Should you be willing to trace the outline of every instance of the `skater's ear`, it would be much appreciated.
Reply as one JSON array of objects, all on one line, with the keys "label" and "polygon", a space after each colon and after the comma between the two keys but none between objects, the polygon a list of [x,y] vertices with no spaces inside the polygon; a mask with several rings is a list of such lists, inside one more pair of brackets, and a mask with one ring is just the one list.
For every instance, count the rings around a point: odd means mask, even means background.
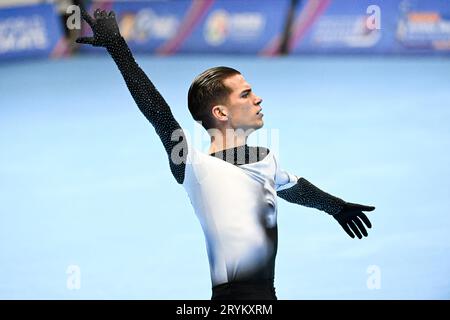
[{"label": "skater's ear", "polygon": [[216,105],[211,109],[211,113],[213,118],[216,123],[218,122],[220,123],[221,122],[228,121],[228,119],[229,111],[227,107],[223,105]]}]

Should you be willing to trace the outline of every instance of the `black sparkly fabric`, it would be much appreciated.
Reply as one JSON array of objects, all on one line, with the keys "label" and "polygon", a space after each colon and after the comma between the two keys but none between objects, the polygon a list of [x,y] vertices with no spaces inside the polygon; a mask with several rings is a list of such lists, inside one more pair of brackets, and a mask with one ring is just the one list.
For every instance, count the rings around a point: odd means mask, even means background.
[{"label": "black sparkly fabric", "polygon": [[[175,119],[167,103],[144,72],[136,62],[128,46],[122,37],[115,37],[114,41],[108,43],[107,50],[117,65],[122,75],[131,94],[140,110],[148,120],[152,124],[161,140],[169,158],[170,168],[173,175],[178,183],[182,184],[184,180],[187,151],[187,147],[186,138],[179,124]],[[176,150],[177,154],[171,154]],[[171,138],[174,133],[174,139]],[[174,148],[177,144],[177,149]]]},{"label": "black sparkly fabric", "polygon": [[277,192],[277,195],[283,199],[289,202],[298,204],[304,206],[318,209],[332,215],[339,213],[344,207],[345,201],[341,199],[331,195],[321,190],[312,184],[304,178],[299,178],[296,185],[290,188],[285,189]]},{"label": "black sparkly fabric", "polygon": [[240,146],[227,149],[210,154],[212,156],[216,157],[234,165],[240,165],[253,163],[262,160],[266,157],[269,152],[269,149],[262,147],[256,147],[245,145]]}]

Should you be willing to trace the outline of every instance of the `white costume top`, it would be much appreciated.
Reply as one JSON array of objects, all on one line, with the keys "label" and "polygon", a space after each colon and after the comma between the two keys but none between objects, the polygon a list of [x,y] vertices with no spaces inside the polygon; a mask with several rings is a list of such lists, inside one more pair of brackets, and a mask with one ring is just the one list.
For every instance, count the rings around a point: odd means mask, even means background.
[{"label": "white costume top", "polygon": [[294,185],[297,181],[297,177],[281,170],[274,154],[270,151],[263,160],[249,164],[235,165],[213,156],[203,153],[189,145],[186,165],[185,178],[183,183],[205,235],[212,282],[212,286],[235,281],[256,281],[273,279],[277,242],[277,191]]}]

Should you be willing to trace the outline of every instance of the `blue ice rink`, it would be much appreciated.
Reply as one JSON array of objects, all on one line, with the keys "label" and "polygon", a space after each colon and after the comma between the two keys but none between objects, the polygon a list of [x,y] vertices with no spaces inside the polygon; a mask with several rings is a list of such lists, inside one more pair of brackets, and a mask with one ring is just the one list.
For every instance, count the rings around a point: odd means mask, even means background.
[{"label": "blue ice rink", "polygon": [[[278,216],[279,240],[275,285],[279,299],[450,299],[450,60],[439,58],[341,58],[294,57],[273,59],[225,56],[164,58],[137,56],[138,61],[171,106],[175,116],[188,132],[194,132],[194,123],[187,109],[187,91],[194,76],[210,66],[225,65],[239,69],[263,100],[265,128],[279,133],[278,153],[283,167],[293,173],[306,178],[319,187],[348,201],[377,206],[368,216],[374,225],[364,240],[350,239],[334,220],[323,212],[287,203],[280,199]],[[0,64],[0,299],[209,299],[211,294],[208,262],[203,234],[185,191],[171,176],[165,152],[153,129],[135,105],[113,61],[106,56],[80,57],[64,60]],[[67,283],[74,279],[69,266],[79,267],[80,288],[71,290]]]}]

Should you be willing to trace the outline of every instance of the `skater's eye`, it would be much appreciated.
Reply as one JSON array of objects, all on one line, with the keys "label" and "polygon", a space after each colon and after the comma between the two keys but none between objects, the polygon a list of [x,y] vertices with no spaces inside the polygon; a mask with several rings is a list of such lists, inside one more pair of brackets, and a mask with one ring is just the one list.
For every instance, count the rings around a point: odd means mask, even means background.
[{"label": "skater's eye", "polygon": [[241,93],[241,97],[244,98],[248,97],[251,91],[251,89],[248,89],[246,90]]}]

